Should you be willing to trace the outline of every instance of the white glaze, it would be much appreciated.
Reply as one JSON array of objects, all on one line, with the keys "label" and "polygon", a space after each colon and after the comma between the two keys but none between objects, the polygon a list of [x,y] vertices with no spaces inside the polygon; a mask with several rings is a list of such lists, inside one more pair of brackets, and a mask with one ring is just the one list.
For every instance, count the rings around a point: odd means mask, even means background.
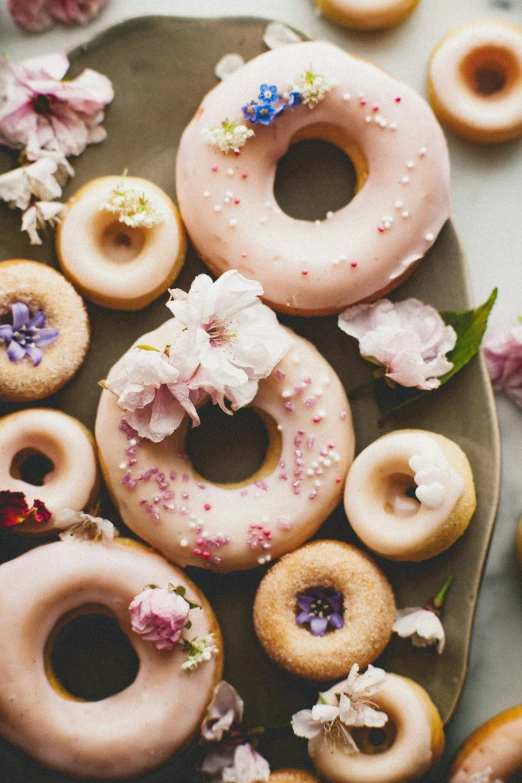
[{"label": "white glaze", "polygon": [[[350,470],[345,487],[345,509],[352,528],[367,546],[386,557],[408,559],[408,555],[423,546],[445,523],[466,486],[463,477],[453,468],[439,445],[428,433],[416,432],[397,432],[378,439],[357,456]],[[420,503],[404,494],[405,487],[391,478],[395,475],[410,476],[420,482],[415,493]],[[422,501],[429,500],[429,505]]]},{"label": "white glaze", "polygon": [[[183,134],[177,159],[177,190],[183,219],[201,257],[219,274],[232,267],[262,283],[266,300],[277,309],[308,313],[335,312],[397,284],[410,267],[426,254],[449,215],[449,162],[445,139],[428,105],[418,94],[371,64],[351,56],[327,42],[293,44],[259,56],[228,77],[205,97],[198,112]],[[308,131],[320,137],[325,133],[312,128],[324,124],[347,144],[358,144],[370,167],[367,183],[349,204],[321,222],[298,221],[283,213],[274,199],[273,184],[277,164],[298,132]],[[241,106],[258,95],[260,82],[275,84],[284,91],[308,69],[340,82],[313,111],[304,106],[285,111],[270,127],[254,125],[255,137],[247,141],[239,156],[220,152],[203,141],[202,129],[219,125],[226,118],[243,123]],[[223,203],[228,190],[234,195],[230,203]],[[393,220],[389,229],[383,225],[390,216]],[[404,205],[400,211],[394,206],[399,199]]]},{"label": "white glaze", "polygon": [[[37,548],[0,567],[0,633],[2,640],[2,666],[0,672],[0,734],[45,765],[72,775],[87,777],[120,778],[139,774],[160,764],[172,755],[196,730],[220,670],[218,659],[214,658],[189,674],[182,672],[183,652],[178,648],[172,651],[158,651],[153,643],[145,641],[131,631],[128,608],[132,599],[150,582],[165,587],[171,582],[187,586],[188,599],[198,602],[198,598],[181,572],[158,555],[138,546],[116,542],[110,546],[92,542],[57,542]],[[84,702],[63,698],[50,684],[44,671],[44,649],[48,638],[57,622],[67,613],[88,603],[101,604],[111,610],[134,647],[140,662],[139,674],[131,685],[119,693],[97,702]],[[206,611],[191,611],[191,636],[204,636],[214,628]]]},{"label": "white glaze", "polygon": [[486,732],[488,723],[477,731],[483,735],[474,742],[474,734],[469,738],[474,744],[457,768],[453,770],[448,783],[468,783],[469,777],[476,773],[482,773],[486,768],[491,768],[491,783],[498,779],[504,783],[508,783],[515,774],[522,772],[522,710],[518,709],[498,716],[492,720],[490,730]]},{"label": "white glaze", "polygon": [[[112,306],[105,300],[103,306],[124,307],[141,298],[151,297],[164,279],[166,288],[173,280],[179,269],[173,271],[181,250],[185,245],[185,239],[176,209],[169,197],[160,188],[144,179],[133,177],[108,176],[93,181],[83,188],[68,202],[66,214],[61,223],[57,236],[57,247],[63,271],[79,286],[86,297],[95,301],[97,296],[116,300]],[[139,194],[143,193],[161,220],[152,227],[138,229],[144,239],[143,248],[133,260],[119,260],[109,257],[101,244],[101,239],[107,227],[119,223],[118,216],[99,207],[111,199],[114,190],[122,186],[122,181],[125,189],[133,189]],[[121,223],[122,232],[128,231],[125,224]]]},{"label": "white glaze", "polygon": [[[351,753],[339,743],[333,744],[325,739],[324,734],[320,734],[309,742],[309,753],[318,772],[333,783],[405,783],[416,780],[429,770],[435,760],[432,745],[432,722],[427,694],[423,694],[419,686],[415,686],[408,680],[395,674],[386,674],[384,681],[373,699],[376,708],[385,712],[395,725],[397,733],[395,740],[388,750],[378,754]],[[334,694],[341,691],[345,683],[341,682],[323,694],[331,704],[337,704]]]},{"label": "white glaze", "polygon": [[[276,470],[259,480],[234,488],[216,485],[197,476],[184,452],[184,429],[180,429],[160,443],[139,441],[126,452],[132,437],[121,430],[122,412],[114,395],[105,390],[101,396],[95,431],[105,478],[124,521],[137,534],[172,560],[183,565],[209,566],[222,572],[250,568],[295,549],[315,532],[341,499],[344,480],[354,452],[354,437],[349,404],[340,381],[332,368],[309,342],[291,333],[296,342],[268,379],[262,380],[251,406],[269,414],[281,428],[282,448]],[[163,349],[170,340],[171,321],[136,341]],[[155,467],[148,480],[135,479]],[[109,372],[109,378],[117,374],[121,360]]]},{"label": "white glaze", "polygon": [[[23,410],[0,419],[0,489],[24,493],[29,506],[38,498],[52,514],[66,508],[76,511],[82,511],[92,497],[97,481],[97,465],[93,441],[86,429],[75,419],[61,412],[49,409],[37,408]],[[45,455],[55,466],[44,478],[43,486],[35,486],[13,477],[10,472],[13,460],[18,453],[27,449],[36,450]],[[23,524],[23,533],[37,533],[52,530],[53,524],[52,518],[46,523]]]}]

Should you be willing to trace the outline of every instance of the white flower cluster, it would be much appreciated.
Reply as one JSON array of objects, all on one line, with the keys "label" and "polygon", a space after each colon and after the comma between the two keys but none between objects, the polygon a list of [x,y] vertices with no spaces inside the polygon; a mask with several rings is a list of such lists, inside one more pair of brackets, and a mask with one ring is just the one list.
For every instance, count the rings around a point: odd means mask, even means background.
[{"label": "white flower cluster", "polygon": [[493,771],[491,767],[488,767],[481,772],[475,773],[469,776],[468,777],[468,783],[503,783],[498,779],[492,780]]},{"label": "white flower cluster", "polygon": [[199,667],[199,665],[210,660],[213,655],[219,654],[219,649],[216,644],[215,633],[211,633],[207,636],[199,640],[195,639],[189,644],[186,660],[181,667],[183,671],[192,671]]},{"label": "white flower cluster", "polygon": [[133,189],[126,187],[123,181],[120,186],[112,192],[114,193],[108,201],[101,205],[99,209],[108,211],[117,215],[119,221],[130,227],[135,227],[150,228],[162,222],[163,219],[144,194],[139,194]]},{"label": "white flower cluster", "polygon": [[85,513],[68,509],[64,509],[53,516],[54,529],[61,530],[59,536],[62,541],[99,541],[106,545],[110,545],[119,534],[117,528],[108,520],[99,517],[95,517]]},{"label": "white flower cluster", "polygon": [[325,98],[328,93],[339,83],[336,79],[331,79],[323,75],[315,74],[311,71],[307,71],[294,83],[292,90],[300,93],[301,97],[301,102],[306,105],[312,110],[318,103]]},{"label": "white flower cluster", "polygon": [[244,124],[231,123],[226,120],[224,120],[219,127],[205,128],[201,131],[204,139],[209,145],[218,147],[218,149],[226,154],[231,151],[238,153],[246,143],[248,139],[254,136],[254,130],[247,128]]}]

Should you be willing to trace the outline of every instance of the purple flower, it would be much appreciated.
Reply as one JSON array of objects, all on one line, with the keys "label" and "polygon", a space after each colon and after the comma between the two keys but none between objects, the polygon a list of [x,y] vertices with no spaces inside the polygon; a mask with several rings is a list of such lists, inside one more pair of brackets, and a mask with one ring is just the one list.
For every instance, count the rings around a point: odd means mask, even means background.
[{"label": "purple flower", "polygon": [[320,586],[311,588],[305,593],[297,594],[297,604],[301,611],[296,620],[298,625],[309,623],[312,634],[316,636],[324,636],[329,625],[336,629],[341,629],[344,625],[342,614],[343,606],[342,594],[330,588]]},{"label": "purple flower", "polygon": [[266,84],[262,84],[260,87],[260,92],[258,98],[262,103],[273,103],[278,101],[279,97],[278,91],[276,85],[269,86]]},{"label": "purple flower", "polygon": [[11,306],[12,314],[12,324],[0,324],[0,340],[11,341],[6,352],[11,362],[19,361],[27,355],[31,357],[34,366],[38,366],[43,357],[42,348],[55,342],[59,336],[59,330],[52,328],[43,328],[46,322],[45,314],[40,310],[32,319],[28,308],[24,303],[17,302]]}]

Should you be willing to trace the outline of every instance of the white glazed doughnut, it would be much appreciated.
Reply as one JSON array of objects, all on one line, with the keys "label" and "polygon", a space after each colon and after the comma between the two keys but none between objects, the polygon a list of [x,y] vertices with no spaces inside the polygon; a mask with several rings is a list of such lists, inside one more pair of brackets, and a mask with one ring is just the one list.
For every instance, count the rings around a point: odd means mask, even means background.
[{"label": "white glazed doughnut", "polygon": [[[315,532],[340,501],[344,479],[353,456],[354,438],[349,404],[340,381],[332,368],[309,342],[293,334],[294,345],[268,378],[259,382],[259,390],[251,405],[265,417],[270,441],[265,463],[254,476],[238,484],[214,484],[198,476],[185,452],[184,442],[187,424],[159,443],[141,440],[122,423],[122,413],[113,394],[104,389],[99,405],[95,430],[103,473],[112,496],[126,524],[137,534],[172,560],[182,565],[206,566],[224,572],[256,566],[295,549]],[[171,341],[172,321],[159,328],[136,341],[162,349]],[[117,376],[122,359],[110,371],[109,378]]]},{"label": "white glazed doughnut", "polygon": [[508,141],[522,134],[522,26],[491,20],[485,20],[470,24],[452,31],[439,43],[432,55],[428,70],[428,85],[430,101],[435,112],[441,121],[445,123],[457,134],[480,143],[495,143]]},{"label": "white glazed doughnut", "polygon": [[[290,45],[260,55],[222,81],[206,97],[182,136],[177,157],[177,191],[184,222],[201,258],[218,275],[232,267],[263,284],[265,300],[276,310],[305,315],[337,313],[347,306],[380,295],[398,285],[433,244],[449,213],[449,161],[445,138],[427,103],[415,92],[372,65],[324,41]],[[346,151],[357,169],[359,192],[349,204],[320,222],[296,220],[283,213],[275,201],[273,189],[277,163],[295,140],[308,137],[327,139]],[[268,127],[255,123],[255,136],[248,139],[237,155],[225,153],[208,143],[205,129],[220,129],[224,120],[243,124],[242,106],[258,96],[261,81],[287,92],[309,69],[332,84],[338,82],[312,110],[304,104],[288,108]]]},{"label": "white glazed doughnut", "polygon": [[450,772],[449,783],[467,783],[475,776],[485,775],[483,779],[491,783],[508,783],[519,779],[516,775],[522,771],[522,704],[499,714],[482,725],[467,739],[456,755]]},{"label": "white glazed doughnut", "polygon": [[[379,733],[383,742],[378,745],[372,743],[372,729],[353,729],[352,734],[361,752],[356,753],[338,743],[334,745],[322,732],[309,742],[309,753],[318,772],[333,783],[408,783],[416,780],[439,762],[444,746],[444,734],[441,718],[426,691],[413,681],[394,674],[386,674],[384,681],[372,700],[377,708],[388,715],[388,721]],[[336,693],[344,687],[344,682],[334,686],[323,694],[329,703],[337,704]]]},{"label": "white glazed doughnut", "polygon": [[[138,310],[150,303],[173,282],[181,270],[186,251],[186,238],[177,208],[165,192],[149,181],[135,177],[107,176],[91,181],[79,190],[68,202],[65,216],[58,225],[56,236],[56,249],[63,272],[86,298],[99,305],[113,309]],[[144,197],[153,215],[151,224],[127,225],[117,213],[101,207],[112,200],[115,192],[131,193],[133,198]],[[131,224],[136,221],[136,213],[130,219]]]},{"label": "white glazed doughnut", "polygon": [[357,29],[368,30],[380,29],[392,26],[406,18],[418,4],[419,0],[314,0],[322,13],[333,21],[345,26]]},{"label": "white glazed doughnut", "polygon": [[[29,507],[38,498],[53,515],[64,509],[83,510],[95,497],[98,485],[98,474],[94,440],[88,430],[77,420],[59,411],[42,408],[35,408],[16,412],[0,419],[0,490],[25,493]],[[20,468],[27,457],[36,452],[42,454],[53,463],[53,470],[44,477],[42,486],[36,486],[20,479]],[[18,530],[24,533],[38,533],[47,532],[53,528],[52,516],[48,523],[24,523]]]},{"label": "white glazed doughnut", "polygon": [[350,470],[346,484],[344,501],[346,513],[351,526],[362,541],[376,553],[392,560],[419,561],[433,557],[451,546],[465,531],[475,510],[476,501],[473,477],[466,455],[454,442],[438,434],[417,430],[399,430],[384,436],[373,443],[357,456]]},{"label": "white glazed doughnut", "polygon": [[[0,682],[0,732],[9,741],[45,765],[74,776],[117,779],[139,774],[164,762],[195,733],[211,696],[213,687],[221,676],[221,653],[189,673],[182,671],[183,654],[180,648],[159,651],[153,642],[146,641],[131,630],[128,607],[133,599],[150,582],[166,588],[169,582],[186,587],[188,599],[202,606],[204,611],[191,611],[191,635],[203,637],[214,631],[221,649],[219,630],[210,606],[182,571],[135,542],[119,540],[110,545],[87,541],[57,542],[39,547],[0,567],[0,631],[3,649]],[[49,639],[64,617],[91,611],[94,604],[116,618],[139,657],[139,671],[133,683],[122,691],[99,701],[86,702],[73,697],[56,679],[52,666]]]}]

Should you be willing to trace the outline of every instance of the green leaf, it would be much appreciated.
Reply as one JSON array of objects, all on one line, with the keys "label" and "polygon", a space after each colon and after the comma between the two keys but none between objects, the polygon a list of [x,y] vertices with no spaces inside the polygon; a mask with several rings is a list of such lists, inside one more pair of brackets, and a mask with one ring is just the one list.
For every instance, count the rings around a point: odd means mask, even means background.
[{"label": "green leaf", "polygon": [[[451,378],[465,366],[478,351],[487,326],[489,315],[497,297],[497,289],[495,288],[486,302],[474,310],[462,311],[441,311],[440,314],[446,324],[454,328],[457,335],[457,341],[454,349],[448,355],[448,359],[453,363],[453,367],[450,371],[440,378],[441,386],[448,382]],[[420,399],[432,394],[437,390],[429,391],[403,387],[397,384],[393,389],[382,379],[378,379],[375,383],[375,394],[378,407],[381,414],[380,424],[384,422],[391,414]]]}]

